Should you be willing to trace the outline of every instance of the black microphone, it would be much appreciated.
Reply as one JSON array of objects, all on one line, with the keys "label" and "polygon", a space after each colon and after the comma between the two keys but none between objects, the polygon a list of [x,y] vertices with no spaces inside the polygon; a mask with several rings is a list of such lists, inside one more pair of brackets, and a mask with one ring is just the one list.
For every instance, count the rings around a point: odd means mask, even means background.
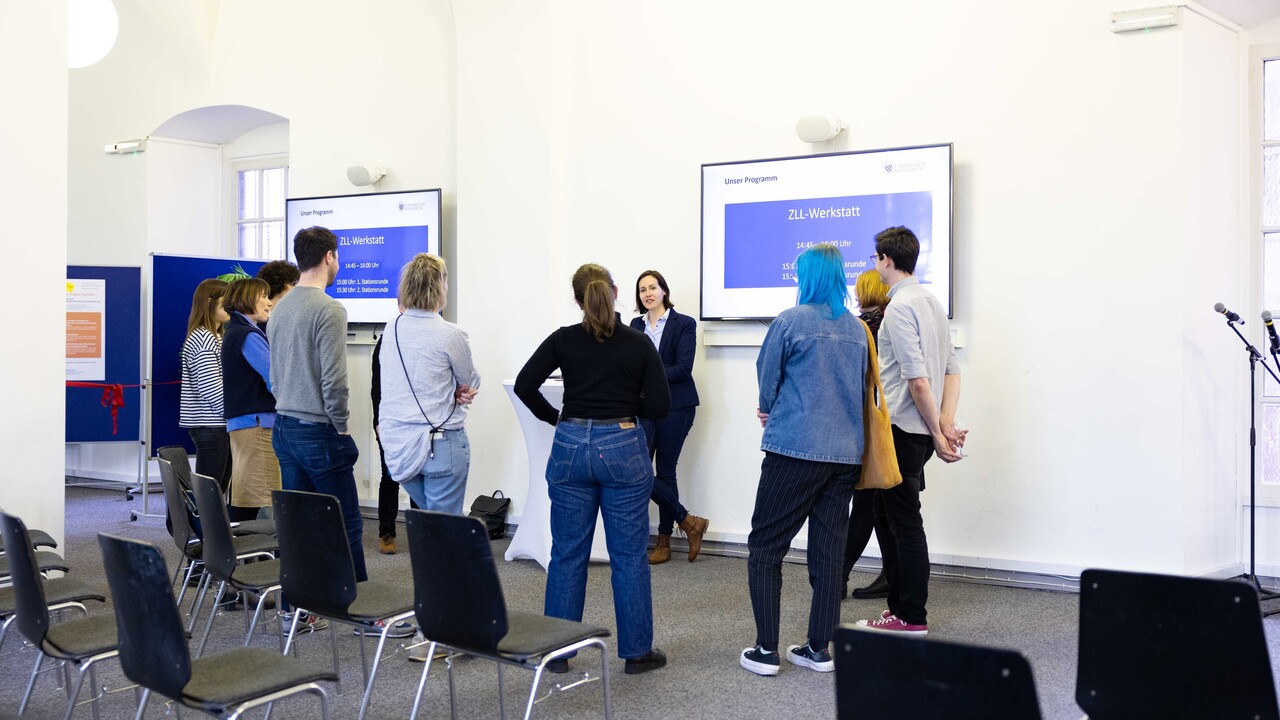
[{"label": "black microphone", "polygon": [[1223,303],[1219,302],[1214,305],[1214,310],[1219,313],[1223,314],[1231,322],[1237,322],[1241,324],[1245,324],[1239,315],[1227,309]]},{"label": "black microphone", "polygon": [[1274,325],[1270,311],[1264,310],[1261,315],[1262,320],[1267,330],[1270,340],[1270,352],[1274,355],[1280,352],[1280,337],[1277,336],[1277,332]]}]

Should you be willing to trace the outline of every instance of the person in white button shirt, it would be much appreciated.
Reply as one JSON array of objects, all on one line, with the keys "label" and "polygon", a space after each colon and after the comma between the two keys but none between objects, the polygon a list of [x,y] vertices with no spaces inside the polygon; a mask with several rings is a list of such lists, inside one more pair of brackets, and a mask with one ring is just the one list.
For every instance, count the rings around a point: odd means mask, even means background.
[{"label": "person in white button shirt", "polygon": [[381,395],[378,432],[389,472],[421,509],[461,514],[469,467],[470,449],[464,425],[468,406],[477,393],[481,379],[474,366],[466,332],[439,316],[447,301],[447,270],[443,258],[422,252],[407,263],[400,274],[399,298],[403,312],[388,321],[380,355]]},{"label": "person in white button shirt", "polygon": [[890,413],[896,456],[903,483],[889,490],[875,490],[874,509],[876,525],[887,523],[896,541],[881,544],[884,572],[889,585],[888,610],[878,618],[858,621],[857,628],[910,636],[927,636],[926,607],[930,565],[919,497],[925,488],[924,466],[933,454],[948,463],[959,461],[967,431],[957,429],[955,417],[960,391],[960,374],[945,312],[937,299],[919,283],[914,274],[921,247],[917,236],[907,227],[891,227],[875,237],[875,268],[889,287],[889,300],[877,338],[879,366],[886,404]]}]

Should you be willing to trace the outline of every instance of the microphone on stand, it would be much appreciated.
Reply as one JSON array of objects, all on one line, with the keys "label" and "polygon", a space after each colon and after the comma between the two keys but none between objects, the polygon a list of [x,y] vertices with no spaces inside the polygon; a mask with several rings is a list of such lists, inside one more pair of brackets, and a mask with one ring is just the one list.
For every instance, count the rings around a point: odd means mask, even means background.
[{"label": "microphone on stand", "polygon": [[1237,314],[1227,309],[1223,303],[1219,302],[1214,305],[1214,311],[1222,314],[1227,318],[1229,322],[1237,322],[1241,324],[1245,324],[1244,320]]},{"label": "microphone on stand", "polygon": [[1280,337],[1278,337],[1273,321],[1273,317],[1270,311],[1264,310],[1261,315],[1262,320],[1267,330],[1270,340],[1270,351],[1273,356],[1280,352]]}]

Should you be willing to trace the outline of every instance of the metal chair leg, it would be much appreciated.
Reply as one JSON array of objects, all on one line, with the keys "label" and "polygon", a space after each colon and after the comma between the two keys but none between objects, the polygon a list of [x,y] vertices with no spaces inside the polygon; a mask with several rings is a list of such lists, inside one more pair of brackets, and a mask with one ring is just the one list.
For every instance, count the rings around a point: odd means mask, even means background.
[{"label": "metal chair leg", "polygon": [[342,688],[337,641],[337,629],[338,623],[330,621],[330,640],[332,661],[335,675],[339,678],[335,686],[335,690],[338,695],[342,695]]},{"label": "metal chair leg", "polygon": [[150,689],[144,689],[138,702],[137,710],[135,714],[134,720],[142,720],[150,694]]},{"label": "metal chair leg", "polygon": [[[366,682],[366,687],[362,701],[359,716],[359,720],[364,720],[371,699],[372,691],[374,685],[382,654],[388,634],[394,623],[388,619],[384,624],[380,637],[372,667]],[[362,657],[363,657],[363,633],[361,639]]]},{"label": "metal chair leg", "polygon": [[209,572],[204,572],[200,585],[199,590],[193,603],[189,623],[186,629],[186,633],[191,633],[193,630],[200,611],[202,608],[204,599],[212,580],[212,576]]},{"label": "metal chair leg", "polygon": [[0,649],[2,649],[7,633],[9,627],[16,618],[16,612],[4,619],[3,623],[0,627]]},{"label": "metal chair leg", "polygon": [[[88,673],[88,668],[81,668],[77,675],[77,679],[72,692],[69,687],[68,695],[69,695],[67,708],[65,716],[65,720],[71,720],[73,714],[76,706],[76,701],[79,695],[84,681]],[[95,720],[98,718],[96,698],[93,704],[95,712]]]},{"label": "metal chair leg", "polygon": [[41,666],[45,658],[44,654],[37,649],[37,657],[28,683],[19,708],[18,715],[24,714],[34,686],[35,681]]},{"label": "metal chair leg", "polygon": [[411,713],[410,720],[416,720],[419,709],[424,692],[428,675],[433,661],[437,644],[432,640],[428,646],[427,656],[421,676]]},{"label": "metal chair leg", "polygon": [[219,585],[204,633],[196,653],[197,658],[202,656],[214,622],[222,602],[226,587],[226,582],[222,581]]},{"label": "metal chair leg", "polygon": [[296,630],[301,611],[300,609],[294,608],[290,626],[287,634],[287,638],[285,644],[282,654],[287,655],[290,647],[295,637]]},{"label": "metal chair leg", "polygon": [[447,676],[450,704],[450,714],[451,720],[456,720],[456,690],[454,682],[452,658],[446,658]]},{"label": "metal chair leg", "polygon": [[360,652],[362,667],[362,680],[367,686],[369,682],[369,671],[365,645],[365,631],[362,626],[359,630],[359,638]]},{"label": "metal chair leg", "polygon": [[603,686],[602,688],[604,708],[604,716],[605,720],[611,720],[612,716],[611,701],[609,658],[606,644],[597,638],[595,643],[598,647],[600,651],[601,661],[601,674]]},{"label": "metal chair leg", "polygon": [[[261,616],[266,602],[271,593],[280,591],[278,587],[264,589],[259,596],[259,600],[255,608],[252,619],[248,624],[244,645],[248,647],[251,643],[254,632]],[[281,645],[281,649],[283,652],[283,635],[280,639]],[[280,601],[277,597],[277,607]]]}]

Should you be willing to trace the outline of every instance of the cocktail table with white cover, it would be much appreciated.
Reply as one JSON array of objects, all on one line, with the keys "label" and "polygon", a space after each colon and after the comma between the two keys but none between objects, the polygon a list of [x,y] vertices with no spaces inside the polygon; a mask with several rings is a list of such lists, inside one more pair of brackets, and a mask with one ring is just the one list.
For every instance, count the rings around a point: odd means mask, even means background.
[{"label": "cocktail table with white cover", "polygon": [[[550,528],[550,503],[545,476],[546,465],[550,455],[555,428],[536,418],[514,393],[514,380],[504,380],[503,385],[511,401],[520,424],[527,452],[529,473],[527,493],[520,521],[504,557],[508,561],[520,558],[529,558],[538,562],[545,570],[549,565],[552,543]],[[602,520],[598,514],[590,557],[594,561],[608,561]],[[548,402],[557,408],[563,406],[563,382],[556,380],[547,380],[541,389]]]}]

